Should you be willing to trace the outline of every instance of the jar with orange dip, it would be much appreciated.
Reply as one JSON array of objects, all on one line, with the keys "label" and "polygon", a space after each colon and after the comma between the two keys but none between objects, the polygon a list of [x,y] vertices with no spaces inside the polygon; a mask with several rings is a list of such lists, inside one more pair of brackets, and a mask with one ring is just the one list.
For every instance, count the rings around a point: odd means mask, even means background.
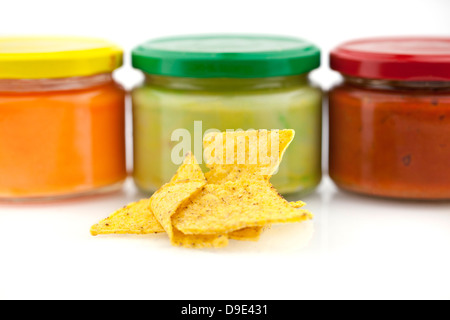
[{"label": "jar with orange dip", "polygon": [[346,43],[333,50],[330,58],[331,68],[343,74],[344,81],[330,91],[329,98],[330,146],[329,155],[329,172],[331,177],[338,186],[344,189],[370,195],[399,198],[428,200],[439,199],[450,199],[450,38],[422,37],[394,37],[357,40]]},{"label": "jar with orange dip", "polygon": [[0,200],[21,200],[59,198],[109,191],[118,188],[126,177],[124,123],[125,90],[113,80],[112,72],[121,66],[123,53],[119,47],[103,40],[69,37],[0,37]]}]

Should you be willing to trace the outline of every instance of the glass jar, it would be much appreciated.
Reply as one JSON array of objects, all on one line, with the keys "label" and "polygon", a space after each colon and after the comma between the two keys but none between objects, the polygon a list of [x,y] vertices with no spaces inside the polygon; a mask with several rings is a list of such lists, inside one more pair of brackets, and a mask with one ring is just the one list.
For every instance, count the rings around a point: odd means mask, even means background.
[{"label": "glass jar", "polygon": [[102,40],[74,38],[37,37],[35,38],[0,38],[0,200],[8,200],[17,201],[39,199],[49,199],[102,192],[117,189],[126,177],[124,123],[125,90],[113,80],[112,72],[122,64],[122,50]]},{"label": "glass jar", "polygon": [[286,153],[278,172],[271,180],[275,187],[283,194],[312,191],[321,181],[321,127],[322,93],[320,89],[309,82],[308,73],[320,65],[320,51],[314,46],[304,41],[292,38],[278,37],[219,35],[169,38],[151,41],[133,50],[133,65],[145,72],[145,82],[132,92],[134,127],[134,178],[139,188],[147,192],[153,192],[172,177],[179,165],[172,160],[172,151],[179,141],[172,136],[177,129],[186,129],[192,134],[190,143],[193,151],[201,148],[203,134],[210,129],[217,129],[221,131],[241,129],[295,129],[295,138]]},{"label": "glass jar", "polygon": [[330,131],[329,168],[330,176],[339,187],[348,190],[371,195],[411,199],[450,199],[450,38],[380,38],[355,41],[344,44],[333,51],[331,55],[331,67],[344,75],[344,81],[330,91],[329,98],[329,115]]}]

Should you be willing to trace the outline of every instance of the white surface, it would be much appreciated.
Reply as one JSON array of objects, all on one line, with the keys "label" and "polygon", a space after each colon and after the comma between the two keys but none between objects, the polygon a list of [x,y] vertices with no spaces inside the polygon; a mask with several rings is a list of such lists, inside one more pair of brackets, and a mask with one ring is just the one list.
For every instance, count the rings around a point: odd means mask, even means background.
[{"label": "white surface", "polygon": [[[311,211],[316,215],[311,234],[311,224],[279,226],[268,231],[258,243],[232,242],[227,249],[195,251],[171,247],[165,235],[92,237],[89,233],[90,226],[122,206],[141,197],[129,181],[123,192],[108,196],[44,205],[0,205],[0,299],[205,299],[388,298],[450,298],[450,202],[433,203],[407,202],[375,199],[339,192],[326,178],[317,192],[305,198]],[[323,67],[311,76],[326,89],[338,78],[327,66],[329,50],[339,43],[353,38],[383,35],[450,35],[450,0],[379,0],[375,1],[341,0],[290,1],[234,0],[215,2],[208,0],[127,1],[97,0],[62,1],[58,0],[14,0],[3,4],[5,14],[0,18],[0,34],[48,34],[96,36],[113,40],[126,49],[126,66],[117,72],[117,77],[127,88],[131,88],[142,79],[141,74],[130,67],[129,50],[146,39],[169,35],[212,32],[230,32],[284,34],[306,38],[323,48]]]},{"label": "white surface", "polygon": [[89,233],[90,226],[102,219],[121,206],[142,197],[129,180],[123,191],[111,195],[45,205],[0,205],[0,299],[323,299],[409,299],[424,298],[449,299],[450,239],[450,203],[405,202],[370,198],[341,192],[326,178],[316,193],[304,198],[316,219],[311,223],[276,226],[265,233],[258,243],[231,241],[229,247],[217,250],[194,250],[172,247],[165,234],[140,236],[118,235],[92,237]]}]

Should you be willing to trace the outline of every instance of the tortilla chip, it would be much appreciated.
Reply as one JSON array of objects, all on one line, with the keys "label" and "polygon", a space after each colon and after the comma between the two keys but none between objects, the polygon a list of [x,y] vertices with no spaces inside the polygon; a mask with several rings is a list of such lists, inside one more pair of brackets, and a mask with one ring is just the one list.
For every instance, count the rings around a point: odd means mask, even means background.
[{"label": "tortilla chip", "polygon": [[306,204],[306,203],[302,201],[297,201],[295,202],[290,202],[290,205],[294,208],[301,208],[307,205]]},{"label": "tortilla chip", "polygon": [[123,208],[116,211],[112,215],[93,226],[92,226],[90,231],[93,236],[104,234],[147,234],[164,232],[165,230],[154,216],[150,208],[150,199],[145,199],[128,205]]},{"label": "tortilla chip", "polygon": [[173,245],[189,248],[213,248],[223,247],[228,244],[228,237],[225,235],[217,233],[212,235],[186,235],[180,232],[172,223],[172,217],[181,206],[204,187],[207,182],[201,181],[181,181],[183,182],[170,183],[165,185],[152,196],[151,201],[151,208],[154,213],[156,218],[160,223],[168,235]]},{"label": "tortilla chip", "polygon": [[177,210],[187,202],[206,185],[206,180],[204,175],[193,154],[188,153],[183,163],[178,169],[171,182],[165,185],[152,196],[150,206],[155,215],[156,219],[160,222],[170,239],[172,244],[188,248],[213,248],[223,247],[228,244],[228,237],[222,234],[208,235],[185,235],[173,226],[172,217],[177,211]]},{"label": "tortilla chip", "polygon": [[239,230],[234,231],[228,234],[228,238],[233,240],[246,241],[255,241],[255,242],[259,240],[262,233],[265,228],[261,227],[253,227],[249,228],[246,228]]},{"label": "tortilla chip", "polygon": [[201,180],[205,181],[206,180],[205,176],[194,155],[190,151],[185,157],[182,165],[178,169],[176,173],[172,178],[170,182],[176,182],[188,180]]},{"label": "tortilla chip", "polygon": [[219,184],[240,179],[253,180],[258,180],[262,179],[269,180],[272,175],[277,171],[284,154],[287,148],[292,141],[295,135],[295,130],[274,130],[270,131],[264,130],[251,130],[247,131],[242,131],[218,133],[214,132],[206,135],[204,138],[204,155],[207,167],[211,170],[206,175],[208,183],[215,184]]},{"label": "tortilla chip", "polygon": [[227,246],[229,239],[245,241],[257,241],[264,230],[277,223],[299,222],[312,219],[312,214],[301,208],[306,204],[301,201],[287,202],[272,186],[268,180],[276,172],[284,153],[294,136],[294,130],[252,131],[247,132],[217,133],[210,134],[205,137],[204,144],[210,155],[205,150],[205,159],[210,170],[205,177],[193,153],[188,153],[171,181],[162,187],[150,198],[133,203],[117,211],[107,218],[91,228],[91,235],[118,233],[144,234],[166,232],[173,245],[189,248],[218,248]]},{"label": "tortilla chip", "polygon": [[[165,230],[156,218],[151,210],[150,205],[151,199],[145,199],[131,204],[115,212],[110,216],[92,227],[91,230],[91,235],[108,234],[141,234],[160,233],[165,232]],[[205,177],[193,154],[189,152],[186,156],[184,161],[173,178],[172,177],[172,182],[183,181],[190,179],[205,181]]]},{"label": "tortilla chip", "polygon": [[206,184],[196,196],[191,198],[173,218],[173,225],[184,234],[223,234],[250,227],[261,227],[278,223],[299,222],[312,219],[312,214],[306,210],[293,208],[272,186],[268,181],[259,182],[242,180],[234,182],[227,182],[220,185]]},{"label": "tortilla chip", "polygon": [[[267,225],[263,227],[257,227],[245,228],[240,230],[234,231],[228,234],[229,239],[243,241],[257,241],[259,240],[261,235],[265,230],[270,229],[271,225]],[[292,208],[301,208],[307,205],[306,204],[306,203],[301,201],[298,201],[294,202],[289,202]]]}]

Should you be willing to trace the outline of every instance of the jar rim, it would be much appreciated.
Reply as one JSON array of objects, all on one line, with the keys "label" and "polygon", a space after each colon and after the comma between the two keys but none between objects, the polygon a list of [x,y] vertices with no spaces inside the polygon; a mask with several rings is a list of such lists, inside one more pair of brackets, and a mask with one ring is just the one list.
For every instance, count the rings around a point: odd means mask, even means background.
[{"label": "jar rim", "polygon": [[367,87],[372,89],[391,90],[441,90],[446,91],[450,90],[450,81],[406,81],[402,80],[380,79],[371,79],[360,77],[356,77],[343,75],[344,82],[353,85],[363,87]]},{"label": "jar rim", "polygon": [[85,89],[100,86],[114,81],[112,73],[104,73],[98,75],[79,77],[74,77],[51,79],[0,79],[0,93],[30,93],[60,91],[82,90]]}]

